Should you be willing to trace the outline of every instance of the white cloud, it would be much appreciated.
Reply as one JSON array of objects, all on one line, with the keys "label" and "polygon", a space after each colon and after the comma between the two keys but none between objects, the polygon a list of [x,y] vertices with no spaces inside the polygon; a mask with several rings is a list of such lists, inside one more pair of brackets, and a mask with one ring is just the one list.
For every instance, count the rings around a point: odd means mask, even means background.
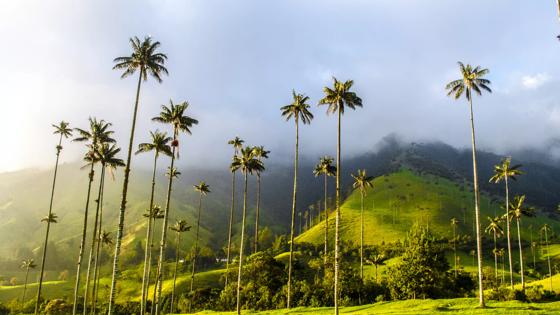
[{"label": "white cloud", "polygon": [[550,76],[548,74],[544,73],[539,73],[535,75],[528,75],[524,76],[521,78],[521,82],[524,88],[531,89],[535,89],[541,86],[545,83],[550,80]]}]

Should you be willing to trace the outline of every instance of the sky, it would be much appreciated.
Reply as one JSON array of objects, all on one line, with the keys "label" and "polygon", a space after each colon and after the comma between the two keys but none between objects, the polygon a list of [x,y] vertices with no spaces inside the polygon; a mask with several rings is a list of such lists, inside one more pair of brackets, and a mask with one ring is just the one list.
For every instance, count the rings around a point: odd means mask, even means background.
[{"label": "sky", "polygon": [[[467,1],[428,0],[342,1],[321,0],[265,1],[212,1],[17,1],[0,2],[0,37],[3,41],[0,57],[0,143],[4,151],[0,156],[0,172],[36,167],[53,167],[57,139],[50,124],[65,120],[73,127],[86,128],[89,116],[111,122],[119,145],[126,153],[136,84],[136,78],[121,79],[118,71],[112,70],[114,57],[130,55],[129,38],[149,36],[161,43],[161,52],[167,53],[169,74],[161,84],[149,79],[142,87],[135,143],[148,141],[148,130],[169,130],[167,126],[155,124],[149,120],[160,112],[160,105],[187,100],[190,104],[188,114],[200,121],[189,136],[181,137],[181,165],[204,167],[227,167],[233,150],[226,143],[237,134],[251,145],[263,145],[272,152],[270,161],[287,164],[292,160],[295,132],[294,123],[281,118],[279,107],[290,103],[292,90],[309,95],[315,120],[300,129],[300,154],[308,160],[336,152],[336,119],[316,104],[322,96],[322,87],[331,85],[333,75],[341,80],[353,79],[355,92],[363,99],[364,107],[344,114],[342,127],[344,156],[350,156],[373,150],[383,137],[393,133],[407,141],[441,141],[457,147],[470,147],[470,134],[467,102],[446,97],[445,84],[459,77],[457,60],[488,68],[493,92],[474,99],[477,140],[482,149],[501,153],[524,148],[545,150],[558,155],[560,148],[554,145],[560,137],[560,42],[555,38],[560,32],[556,1],[471,0]],[[61,158],[63,162],[78,161],[84,154],[83,144],[65,141]],[[152,157],[136,156],[132,162],[147,167]]]}]

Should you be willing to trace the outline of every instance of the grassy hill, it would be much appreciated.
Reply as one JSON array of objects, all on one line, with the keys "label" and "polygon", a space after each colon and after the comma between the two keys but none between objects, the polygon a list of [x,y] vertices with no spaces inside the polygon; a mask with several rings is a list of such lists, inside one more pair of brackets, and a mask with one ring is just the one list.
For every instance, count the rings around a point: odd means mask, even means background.
[{"label": "grassy hill", "polygon": [[[452,232],[449,220],[453,217],[457,218],[460,222],[457,228],[457,234],[473,235],[473,194],[470,190],[470,185],[452,181],[448,179],[428,174],[420,175],[413,171],[404,168],[396,172],[378,177],[372,180],[374,188],[368,190],[364,202],[364,221],[365,231],[364,240],[366,244],[378,244],[382,242],[393,242],[399,240],[403,240],[411,226],[416,223],[426,226],[433,232],[442,236],[451,236]],[[340,226],[341,240],[359,242],[360,228],[360,195],[359,191],[353,191],[341,206],[341,221]],[[528,227],[532,225],[535,231],[546,222],[556,230],[560,227],[560,222],[551,218],[547,215],[538,215],[534,218],[522,218],[522,236],[523,240],[529,240],[531,236]],[[324,220],[297,237],[297,242],[308,242],[318,244],[324,242]],[[481,195],[481,211],[483,227],[487,225],[487,216],[501,215],[502,211],[497,203],[491,203],[491,196]],[[335,217],[333,212],[329,217],[329,237],[334,240]],[[533,238],[538,238],[538,233],[534,232]]]}]

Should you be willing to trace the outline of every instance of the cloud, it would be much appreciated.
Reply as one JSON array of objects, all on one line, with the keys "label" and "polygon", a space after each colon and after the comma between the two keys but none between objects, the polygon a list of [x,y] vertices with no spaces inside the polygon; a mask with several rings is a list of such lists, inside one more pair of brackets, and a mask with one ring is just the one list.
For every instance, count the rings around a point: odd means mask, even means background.
[{"label": "cloud", "polygon": [[537,89],[548,81],[550,80],[550,76],[548,74],[544,73],[539,73],[535,75],[527,75],[522,77],[521,79],[521,83],[524,88],[529,89]]}]

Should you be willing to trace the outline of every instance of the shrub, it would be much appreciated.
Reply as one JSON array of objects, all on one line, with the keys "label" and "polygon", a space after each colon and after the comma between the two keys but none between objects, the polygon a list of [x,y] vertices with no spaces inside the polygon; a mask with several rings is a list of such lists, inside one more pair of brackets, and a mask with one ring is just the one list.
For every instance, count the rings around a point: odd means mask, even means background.
[{"label": "shrub", "polygon": [[72,305],[66,302],[65,300],[61,299],[53,299],[48,302],[45,307],[45,313],[51,315],[59,315],[68,314],[72,312]]}]

